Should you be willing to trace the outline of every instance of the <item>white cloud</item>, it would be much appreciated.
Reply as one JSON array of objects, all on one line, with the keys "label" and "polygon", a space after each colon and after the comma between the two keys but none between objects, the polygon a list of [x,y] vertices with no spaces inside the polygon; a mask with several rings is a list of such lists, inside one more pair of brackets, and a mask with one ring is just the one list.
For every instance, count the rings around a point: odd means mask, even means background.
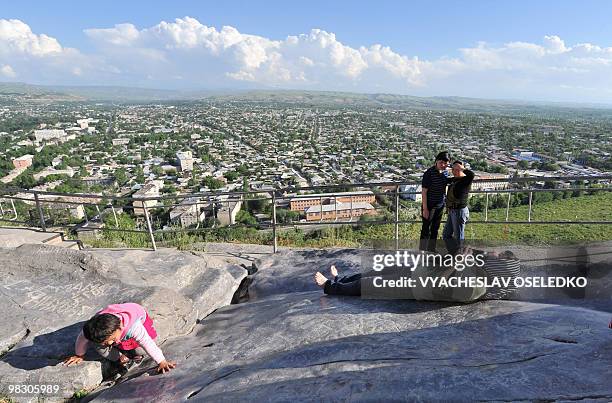
[{"label": "white cloud", "polygon": [[1,75],[8,78],[15,78],[17,75],[13,68],[9,65],[1,65],[0,68],[0,75]]},{"label": "white cloud", "polygon": [[106,29],[89,29],[85,30],[85,33],[92,38],[110,43],[110,44],[120,46],[129,46],[139,39],[140,33],[134,25],[125,23],[127,24],[117,24],[114,28]]},{"label": "white cloud", "polygon": [[33,33],[28,25],[19,20],[14,19],[8,20],[4,19],[0,19],[0,53],[13,53],[27,55],[38,56],[38,57],[62,52],[62,47],[56,39],[43,34],[37,35]]},{"label": "white cloud", "polygon": [[75,83],[75,80],[85,80],[80,82],[88,83],[94,80],[105,79],[105,72],[112,72],[112,67],[105,64],[104,60],[97,56],[85,56],[76,49],[62,46],[58,40],[47,35],[34,33],[26,23],[15,19],[0,19],[0,63],[0,75],[8,79],[15,79],[18,75],[20,80],[32,82],[53,83]]},{"label": "white cloud", "polygon": [[84,30],[97,49],[93,55],[84,55],[79,50],[63,47],[55,38],[33,32],[27,24],[18,20],[0,20],[0,57],[3,63],[1,73],[5,77],[14,78],[19,71],[19,79],[39,82],[60,80],[77,83],[139,85],[158,87],[260,87],[389,92],[422,95],[457,95],[481,97],[600,101],[612,102],[609,92],[585,90],[595,88],[612,88],[612,48],[589,43],[571,45],[556,35],[545,35],[540,43],[516,41],[496,46],[482,41],[471,47],[463,47],[454,55],[428,60],[412,55],[402,54],[383,44],[368,44],[358,47],[347,46],[333,33],[318,29],[280,39],[273,39],[241,32],[227,25],[219,29],[204,25],[194,18],[186,17],[169,22],[163,21],[151,27],[139,28],[128,22],[109,27]]}]

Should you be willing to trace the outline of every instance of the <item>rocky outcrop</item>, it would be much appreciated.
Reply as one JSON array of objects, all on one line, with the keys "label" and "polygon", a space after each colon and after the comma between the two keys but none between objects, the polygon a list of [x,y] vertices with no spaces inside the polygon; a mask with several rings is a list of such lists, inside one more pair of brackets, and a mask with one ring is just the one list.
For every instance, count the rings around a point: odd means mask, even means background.
[{"label": "rocky outcrop", "polygon": [[[86,398],[98,401],[377,401],[447,400],[458,401],[576,401],[611,401],[612,351],[610,341],[610,266],[601,263],[585,269],[593,277],[583,299],[563,293],[517,294],[518,301],[483,301],[467,304],[398,300],[372,300],[324,295],[311,280],[315,270],[326,272],[333,262],[343,273],[361,268],[361,253],[355,250],[284,250],[277,255],[257,253],[257,249],[229,253],[234,246],[226,245],[226,258],[217,245],[215,251],[198,255],[167,250],[155,252],[135,251],[60,252],[43,248],[7,250],[0,258],[3,269],[2,292],[8,299],[6,323],[15,324],[1,328],[4,345],[15,344],[0,362],[0,385],[11,380],[59,379],[73,391],[99,374],[99,363],[94,360],[78,367],[67,368],[56,365],[70,349],[81,322],[103,305],[125,294],[149,307],[162,335],[165,356],[177,362],[177,369],[163,375],[155,374],[153,362],[147,361],[116,385],[99,387]],[[554,267],[549,264],[525,264],[526,273],[575,273],[575,266]],[[250,284],[247,303],[227,305],[241,282]],[[243,281],[245,270],[229,263],[233,255],[246,262],[254,261],[256,272]],[[100,284],[104,291],[100,293],[79,283]],[[26,280],[36,285],[18,290],[17,282]]]},{"label": "rocky outcrop", "polygon": [[[610,313],[566,301],[565,305],[523,301],[483,301],[470,304],[457,304],[403,300],[388,301],[325,296],[311,280],[315,270],[327,271],[332,262],[343,272],[360,268],[360,252],[355,250],[285,250],[279,254],[264,256],[256,261],[257,272],[252,277],[249,303],[221,308],[198,324],[190,335],[167,342],[165,349],[179,362],[176,370],[163,376],[144,376],[153,373],[144,369],[128,381],[92,395],[95,400],[112,401],[128,396],[135,400],[178,401],[455,401],[492,400],[496,401],[577,400],[609,401],[612,396],[612,386],[608,380],[612,367],[609,321]],[[527,264],[526,269],[537,273],[538,269]]]},{"label": "rocky outcrop", "polygon": [[88,361],[76,367],[67,368],[58,363],[74,351],[74,341],[84,321],[108,304],[124,302],[136,302],[145,306],[156,324],[159,342],[190,333],[197,322],[214,310],[230,303],[233,295],[246,275],[246,270],[218,259],[205,260],[190,253],[173,250],[147,251],[103,250],[87,252],[42,245],[24,245],[13,249],[3,249],[0,253],[0,288],[3,298],[0,332],[0,351],[4,352],[0,366],[0,384],[23,383],[39,383],[60,384],[64,394],[70,396],[76,390],[95,387],[102,381],[102,371],[94,353]]}]

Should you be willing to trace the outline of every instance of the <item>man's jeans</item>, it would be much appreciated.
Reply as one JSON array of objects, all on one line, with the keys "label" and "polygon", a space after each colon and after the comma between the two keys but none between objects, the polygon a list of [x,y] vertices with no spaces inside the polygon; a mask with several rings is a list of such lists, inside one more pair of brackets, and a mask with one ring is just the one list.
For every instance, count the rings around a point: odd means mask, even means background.
[{"label": "man's jeans", "polygon": [[420,237],[420,249],[427,251],[435,252],[436,248],[436,242],[437,236],[443,213],[443,208],[442,207],[438,208],[431,208],[429,211],[429,215],[428,219],[422,218],[422,225]]},{"label": "man's jeans", "polygon": [[468,206],[460,209],[448,209],[448,217],[444,227],[442,237],[446,244],[447,250],[452,254],[456,253],[461,246],[462,248],[465,237],[465,228],[466,224],[469,219],[469,213]]}]

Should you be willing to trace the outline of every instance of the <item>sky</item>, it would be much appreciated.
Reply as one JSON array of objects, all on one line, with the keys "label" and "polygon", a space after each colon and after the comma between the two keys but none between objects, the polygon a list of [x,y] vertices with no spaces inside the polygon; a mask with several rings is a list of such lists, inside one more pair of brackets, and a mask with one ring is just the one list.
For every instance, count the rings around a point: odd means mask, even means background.
[{"label": "sky", "polygon": [[311,0],[307,2],[275,1],[110,1],[0,1],[0,82],[22,82],[53,85],[116,85],[189,90],[216,89],[294,89],[389,93],[423,96],[457,96],[504,99],[600,103],[612,103],[612,1],[521,1],[355,1]]}]

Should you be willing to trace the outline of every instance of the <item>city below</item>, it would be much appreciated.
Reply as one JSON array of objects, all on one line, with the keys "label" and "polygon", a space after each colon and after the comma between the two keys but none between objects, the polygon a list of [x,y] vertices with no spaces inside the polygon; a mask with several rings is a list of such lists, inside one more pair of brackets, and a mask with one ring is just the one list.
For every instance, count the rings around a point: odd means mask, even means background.
[{"label": "city below", "polygon": [[[156,229],[267,223],[272,220],[269,203],[246,199],[255,195],[278,195],[280,222],[358,220],[386,213],[374,191],[394,191],[393,186],[376,188],[367,184],[401,182],[401,197],[416,218],[419,209],[421,177],[439,151],[448,150],[453,158],[464,161],[476,174],[476,178],[490,181],[474,183],[473,190],[490,191],[507,189],[510,178],[542,178],[532,184],[537,187],[571,188],[571,180],[547,184],[546,177],[581,176],[604,176],[611,171],[612,111],[604,109],[518,104],[479,100],[419,98],[383,95],[288,91],[243,93],[211,96],[196,100],[120,102],[115,100],[92,100],[73,95],[41,90],[27,91],[21,87],[0,93],[0,174],[2,186],[44,192],[99,194],[100,199],[69,198],[40,194],[51,221],[77,223],[101,220],[100,209],[103,196],[149,198],[120,207],[138,221],[150,208]],[[32,196],[18,207],[9,199],[0,200],[3,216],[37,215]],[[318,191],[305,192],[300,189],[344,184],[350,193]],[[226,193],[212,198],[190,195]],[[226,195],[230,192],[254,192],[249,195]],[[156,199],[175,195],[174,202]]]}]

